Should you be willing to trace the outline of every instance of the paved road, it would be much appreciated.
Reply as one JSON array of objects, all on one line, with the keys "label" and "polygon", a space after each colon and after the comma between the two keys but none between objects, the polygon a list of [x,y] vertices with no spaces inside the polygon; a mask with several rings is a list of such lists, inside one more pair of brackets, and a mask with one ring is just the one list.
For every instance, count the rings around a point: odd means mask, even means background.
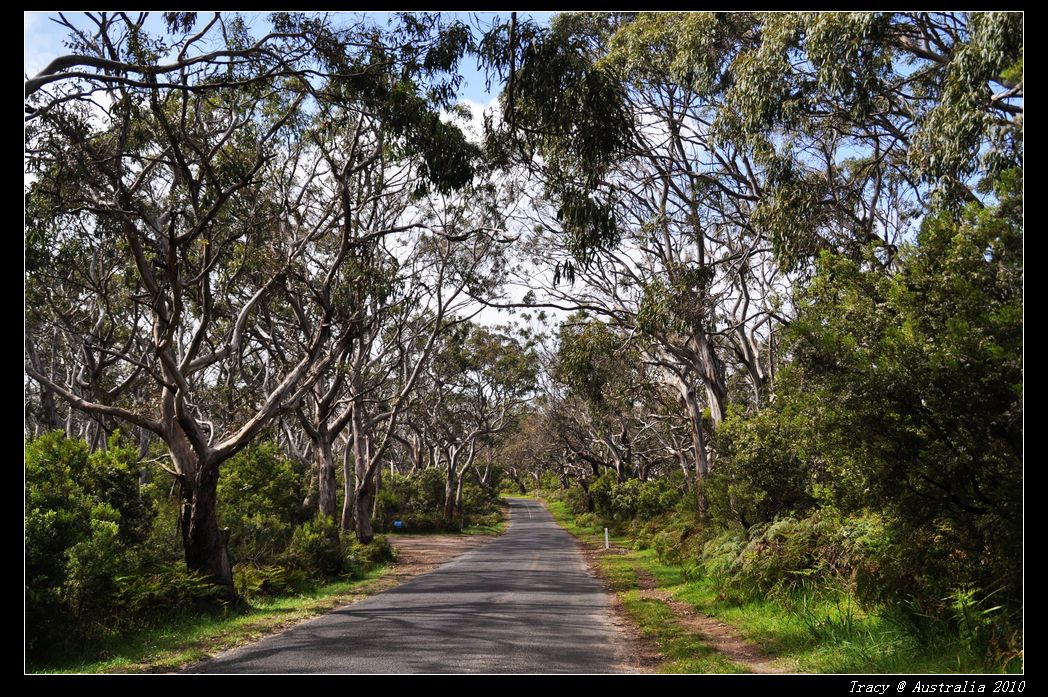
[{"label": "paved road", "polygon": [[512,522],[509,531],[491,543],[468,552],[441,567],[393,589],[338,610],[251,645],[227,653],[190,671],[212,673],[430,673],[485,672],[494,673],[621,672],[625,649],[622,635],[610,622],[608,599],[598,581],[589,574],[573,537],[558,527],[540,503],[523,499],[510,499]]}]

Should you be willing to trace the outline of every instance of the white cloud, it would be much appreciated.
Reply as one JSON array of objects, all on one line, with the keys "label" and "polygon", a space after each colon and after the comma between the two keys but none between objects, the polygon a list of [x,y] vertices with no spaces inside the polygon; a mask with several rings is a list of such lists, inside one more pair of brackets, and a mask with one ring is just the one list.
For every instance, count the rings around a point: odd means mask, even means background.
[{"label": "white cloud", "polygon": [[484,118],[487,113],[495,124],[501,120],[501,112],[497,97],[493,97],[486,105],[469,99],[460,99],[457,105],[466,107],[470,115],[467,120],[456,114],[441,112],[441,119],[459,126],[470,141],[479,143],[483,137]]}]

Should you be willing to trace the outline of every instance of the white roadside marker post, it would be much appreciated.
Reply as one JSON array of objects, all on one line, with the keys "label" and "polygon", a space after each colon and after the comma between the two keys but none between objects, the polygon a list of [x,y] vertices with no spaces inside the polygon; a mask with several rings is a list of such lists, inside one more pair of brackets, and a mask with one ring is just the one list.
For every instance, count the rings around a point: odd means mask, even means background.
[{"label": "white roadside marker post", "polygon": [[609,536],[608,529],[606,526],[604,529],[605,544],[605,548],[606,550],[610,548],[609,541]]}]

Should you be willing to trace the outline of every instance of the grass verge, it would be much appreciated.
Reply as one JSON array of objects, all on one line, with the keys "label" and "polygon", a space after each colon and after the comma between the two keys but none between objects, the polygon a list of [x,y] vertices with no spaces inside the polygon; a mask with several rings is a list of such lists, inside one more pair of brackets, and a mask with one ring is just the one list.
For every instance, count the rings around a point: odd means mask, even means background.
[{"label": "grass verge", "polygon": [[[637,591],[641,578],[700,612],[734,627],[743,638],[766,650],[792,671],[810,673],[980,673],[997,672],[985,659],[954,636],[930,636],[920,641],[898,621],[887,614],[873,614],[862,611],[849,598],[796,595],[791,597],[742,600],[725,597],[710,578],[686,579],[680,567],[660,563],[652,549],[632,550],[633,541],[623,535],[611,535],[612,544],[626,549],[625,553],[602,556],[600,564],[631,617],[648,636],[655,635],[668,662],[660,669],[667,672],[729,672],[732,668],[708,658],[701,647],[691,646],[686,640],[656,632],[660,623],[669,619],[661,609],[643,603]],[[562,501],[545,501],[557,523],[592,547],[604,548],[603,528],[576,525],[574,516]],[[1015,660],[1009,667],[1021,672],[1021,661]]]},{"label": "grass verge", "polygon": [[203,616],[189,616],[163,626],[124,636],[104,639],[92,645],[91,655],[72,656],[45,666],[28,666],[28,671],[38,673],[119,673],[170,672],[237,646],[252,642],[298,622],[327,612],[365,597],[379,588],[377,581],[389,571],[391,566],[370,571],[361,579],[323,584],[308,592],[260,601],[248,608],[228,611],[225,615]]},{"label": "grass verge", "polygon": [[[735,673],[746,672],[744,667],[732,661],[709,646],[698,636],[678,624],[673,611],[667,604],[655,598],[643,597],[639,592],[639,574],[653,571],[641,563],[643,558],[632,552],[625,554],[607,554],[599,558],[600,571],[617,594],[625,612],[643,634],[657,643],[663,660],[658,670],[665,673]],[[592,547],[600,549],[604,546],[603,529],[582,527],[575,524],[574,519],[562,501],[544,501],[558,524]],[[625,545],[629,541],[620,535],[612,535],[609,541],[617,547]]]}]

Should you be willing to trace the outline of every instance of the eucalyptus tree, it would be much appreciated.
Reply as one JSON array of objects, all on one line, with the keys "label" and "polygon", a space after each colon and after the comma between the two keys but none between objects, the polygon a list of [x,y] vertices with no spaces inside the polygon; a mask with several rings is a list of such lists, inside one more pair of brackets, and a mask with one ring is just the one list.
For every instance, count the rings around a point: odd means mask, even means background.
[{"label": "eucalyptus tree", "polygon": [[503,94],[505,117],[491,147],[544,185],[532,221],[532,263],[554,271],[541,281],[533,303],[588,312],[622,329],[677,390],[690,426],[696,479],[705,479],[713,456],[707,431],[720,425],[732,400],[760,407],[770,396],[782,326],[791,320],[791,287],[810,273],[820,250],[838,251],[891,268],[899,243],[913,234],[922,199],[934,190],[971,199],[965,178],[981,154],[984,169],[1021,161],[1021,16],[998,13],[982,15],[837,13],[615,13],[558,15],[547,29],[520,24],[491,44],[488,56],[512,75]]},{"label": "eucalyptus tree", "polygon": [[[427,168],[421,156],[395,155],[394,148],[405,148],[405,134],[396,114],[387,114],[365,98],[336,105],[324,105],[321,127],[311,134],[317,150],[331,174],[325,196],[338,202],[338,217],[347,259],[341,282],[331,300],[341,323],[354,337],[332,368],[314,386],[307,400],[298,408],[299,420],[312,444],[318,481],[318,513],[326,518],[336,516],[335,468],[333,447],[340,436],[353,420],[353,410],[364,411],[360,396],[369,370],[375,371],[374,363],[403,357],[403,343],[410,340],[408,329],[440,333],[448,308],[432,289],[442,284],[431,275],[443,276],[441,261],[432,259],[430,237],[449,234],[442,228],[433,226],[421,212],[420,190],[430,184],[446,189],[464,185],[470,178],[477,149],[464,140],[460,131],[440,121],[430,112],[431,122],[444,136],[433,136],[449,161],[459,165]],[[432,322],[412,323],[417,308],[425,308],[434,302],[438,310]],[[400,401],[410,393],[413,382],[407,373]],[[310,322],[308,315],[296,307],[299,322]],[[424,362],[429,353],[424,351],[418,358]]]},{"label": "eucalyptus tree", "polygon": [[[325,157],[315,122],[326,104],[360,96],[395,122],[404,153],[422,162],[426,179],[439,181],[455,167],[447,186],[462,186],[470,168],[459,159],[446,166],[437,110],[444,75],[465,48],[461,32],[439,32],[434,22],[406,22],[402,33],[385,34],[362,20],[335,28],[326,18],[273,14],[273,32],[255,40],[243,18],[215,15],[198,30],[194,13],[165,14],[166,31],[150,33],[145,15],[89,13],[84,21],[59,20],[70,29],[73,54],[57,59],[26,84],[27,215],[27,296],[40,302],[26,318],[27,374],[40,385],[42,403],[56,396],[86,414],[115,418],[160,438],[169,450],[183,500],[180,524],[188,568],[205,572],[232,594],[230,563],[215,512],[218,468],[279,415],[302,402],[318,379],[346,353],[356,331],[334,298],[355,280],[350,264],[360,247],[342,198],[325,197],[329,179],[358,175],[357,162]],[[37,349],[47,340],[85,368],[41,360]],[[432,30],[438,37],[429,43],[416,40]],[[427,100],[423,84],[435,75]]]},{"label": "eucalyptus tree", "polygon": [[[556,270],[543,286],[538,302],[594,314],[617,327],[641,359],[660,368],[679,393],[691,426],[695,479],[703,480],[710,464],[701,409],[705,405],[715,426],[723,419],[728,398],[728,365],[749,376],[757,400],[765,399],[772,356],[762,352],[775,328],[769,308],[786,289],[773,263],[770,245],[750,223],[750,214],[760,189],[745,154],[732,146],[718,144],[711,129],[716,105],[667,70],[661,51],[644,61],[635,47],[615,42],[629,22],[615,17],[573,15],[555,19],[549,34],[538,36],[514,80],[514,122],[521,131],[539,131],[538,147],[532,150],[510,131],[505,141],[545,185],[545,199],[537,201],[532,263]],[[603,109],[602,118],[564,125],[561,109]],[[601,104],[594,102],[596,90],[605,96]],[[554,101],[552,91],[564,93]]]}]

